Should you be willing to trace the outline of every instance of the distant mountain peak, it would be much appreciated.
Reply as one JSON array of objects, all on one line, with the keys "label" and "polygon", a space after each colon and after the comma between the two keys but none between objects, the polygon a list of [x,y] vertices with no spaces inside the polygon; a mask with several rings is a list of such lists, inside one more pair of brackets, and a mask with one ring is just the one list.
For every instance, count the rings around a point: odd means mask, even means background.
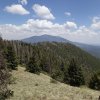
[{"label": "distant mountain peak", "polygon": [[38,36],[34,36],[27,38],[26,38],[22,40],[23,42],[32,43],[44,42],[48,41],[49,42],[68,42],[70,41],[58,36],[54,36],[46,34]]}]

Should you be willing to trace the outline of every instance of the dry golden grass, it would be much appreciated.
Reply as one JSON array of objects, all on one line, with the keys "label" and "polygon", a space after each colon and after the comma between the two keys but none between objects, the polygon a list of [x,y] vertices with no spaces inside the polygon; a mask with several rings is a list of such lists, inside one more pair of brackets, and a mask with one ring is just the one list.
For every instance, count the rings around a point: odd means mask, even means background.
[{"label": "dry golden grass", "polygon": [[58,83],[54,83],[50,82],[51,78],[49,76],[42,74],[38,75],[34,74],[24,71],[25,69],[23,67],[19,67],[18,70],[19,71],[13,71],[12,73],[13,75],[16,79],[16,84],[13,84],[9,86],[14,92],[14,96],[9,99],[10,100],[98,100],[98,98],[100,94],[100,92],[91,90],[87,88],[82,88],[72,87],[68,85],[62,83],[56,82]]}]

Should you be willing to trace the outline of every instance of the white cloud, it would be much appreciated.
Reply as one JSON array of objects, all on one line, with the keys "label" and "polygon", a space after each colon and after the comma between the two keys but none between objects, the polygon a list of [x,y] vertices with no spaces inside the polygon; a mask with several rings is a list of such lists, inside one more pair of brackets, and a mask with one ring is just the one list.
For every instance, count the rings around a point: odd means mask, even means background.
[{"label": "white cloud", "polygon": [[14,14],[25,15],[31,13],[24,8],[23,7],[22,5],[18,4],[13,4],[13,5],[5,7],[5,9],[4,10],[10,13]]},{"label": "white cloud", "polygon": [[96,32],[95,30],[91,28],[91,24],[89,27],[83,26],[79,26],[79,28],[75,22],[70,22],[68,21],[62,24],[54,23],[50,21],[46,20],[34,19],[29,19],[27,22],[21,25],[16,25],[8,24],[0,25],[0,31],[5,39],[21,39],[32,36],[37,35],[49,34],[50,35],[60,36],[72,41],[80,42],[85,43],[94,44],[92,43],[96,44],[100,44],[100,32]]},{"label": "white cloud", "polygon": [[69,26],[66,24],[67,22],[63,24],[53,23],[50,21],[46,20],[42,20],[36,19],[37,20],[31,19],[29,19],[26,23],[18,26],[10,24],[2,25],[0,25],[0,30],[3,34],[3,37],[9,39],[20,39],[31,36],[36,35],[48,34],[51,35],[59,35],[66,34],[73,29],[73,26],[72,28],[72,29],[71,29],[70,25],[69,27],[66,27],[66,25]]},{"label": "white cloud", "polygon": [[70,40],[74,41],[88,44],[93,44],[91,45],[96,44],[100,44],[100,39],[99,41],[100,35],[98,33],[93,30],[90,30],[92,29],[88,27],[88,28],[85,26],[80,26],[77,30],[72,32],[68,37]]},{"label": "white cloud", "polygon": [[94,18],[93,16],[92,22],[95,23],[99,21],[100,21],[100,17],[96,16]]},{"label": "white cloud", "polygon": [[17,1],[23,5],[27,5],[28,1],[27,3],[27,0],[19,0]]},{"label": "white cloud", "polygon": [[71,16],[71,13],[69,12],[65,12],[66,17],[67,16]]},{"label": "white cloud", "polygon": [[50,20],[55,19],[55,18],[49,9],[50,8],[45,7],[47,6],[36,4],[34,4],[32,8],[38,17],[41,17],[39,18]]},{"label": "white cloud", "polygon": [[75,22],[71,22],[67,21],[65,24],[66,27],[76,29],[77,27],[76,23]]},{"label": "white cloud", "polygon": [[94,17],[92,21],[91,27],[93,30],[97,30],[100,31],[100,17]]}]

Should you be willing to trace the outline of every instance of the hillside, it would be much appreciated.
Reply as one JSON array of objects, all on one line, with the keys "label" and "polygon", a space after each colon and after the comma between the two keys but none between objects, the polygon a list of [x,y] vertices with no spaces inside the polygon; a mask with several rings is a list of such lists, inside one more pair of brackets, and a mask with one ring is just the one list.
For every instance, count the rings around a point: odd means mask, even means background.
[{"label": "hillside", "polygon": [[50,80],[51,78],[48,76],[41,73],[40,75],[33,74],[25,71],[26,70],[22,67],[18,67],[18,70],[17,71],[13,71],[12,74],[16,79],[15,84],[10,85],[10,87],[9,88],[14,91],[14,96],[7,100],[97,100],[98,96],[99,98],[100,92],[88,89],[89,88],[81,87],[83,88],[72,87],[70,86],[59,82],[55,84],[56,83],[51,83]]},{"label": "hillside", "polygon": [[[76,60],[77,66],[82,68],[82,71],[84,75],[87,84],[93,73],[94,72],[99,72],[100,70],[100,60],[92,56],[88,53],[77,47],[71,44],[67,43],[50,42],[46,42],[36,43],[32,45],[18,41],[5,41],[5,47],[10,44],[13,47],[16,54],[17,59],[19,64],[27,64],[31,56],[34,55],[34,59],[36,59],[36,63],[40,68],[42,71],[46,72],[50,75],[52,76],[54,73],[57,76],[56,79],[62,82],[64,79],[64,73],[66,69],[67,71],[68,65],[69,67],[70,61],[74,58]],[[62,70],[62,66],[63,68],[65,70]]]},{"label": "hillside", "polygon": [[[64,60],[64,61],[66,65],[66,68],[69,62],[72,58],[75,58],[79,65],[82,65],[88,68],[92,68],[94,70],[99,70],[100,60],[96,58],[88,53],[81,49],[76,46],[69,43],[63,43],[51,42],[53,43],[47,42],[43,42],[41,43],[37,43],[33,45],[34,47],[38,49],[41,53],[41,54],[46,55],[48,56],[46,57],[51,57],[54,56],[56,61],[57,57],[59,61],[60,58],[60,60]],[[50,56],[49,55],[50,53]]]},{"label": "hillside", "polygon": [[88,53],[81,49],[76,46],[69,43],[53,42],[43,42],[35,43],[31,45],[32,44],[28,44],[20,41],[4,41],[5,48],[9,45],[11,45],[14,49],[19,63],[21,64],[25,63],[24,64],[29,61],[29,59],[32,55],[32,53],[38,54],[36,55],[39,56],[39,60],[43,59],[46,60],[50,60],[50,59],[52,60],[51,63],[59,62],[57,66],[63,61],[66,66],[67,67],[69,63],[69,61],[73,58],[74,58],[78,61],[79,65],[86,65],[84,66],[89,67],[93,69],[94,70],[98,70],[96,71],[100,70],[99,64],[100,66],[100,60],[96,58]]},{"label": "hillside", "polygon": [[89,45],[77,43],[74,44],[76,45],[84,50],[88,52],[92,55],[98,58],[100,58],[100,46]]},{"label": "hillside", "polygon": [[98,58],[100,58],[100,46],[97,46],[85,44],[74,42],[68,40],[58,36],[46,35],[47,34],[39,36],[34,36],[27,38],[26,38],[21,41],[28,43],[33,43],[44,42],[48,42],[46,41],[51,42],[55,42],[53,41],[58,42],[70,43],[75,45],[79,47],[92,55]]}]

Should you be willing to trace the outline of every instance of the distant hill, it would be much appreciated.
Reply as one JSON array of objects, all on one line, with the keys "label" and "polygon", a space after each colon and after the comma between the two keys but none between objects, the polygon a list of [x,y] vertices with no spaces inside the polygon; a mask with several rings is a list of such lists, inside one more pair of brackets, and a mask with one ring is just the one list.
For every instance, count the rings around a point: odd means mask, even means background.
[{"label": "distant hill", "polygon": [[100,46],[88,45],[87,44],[75,43],[75,45],[86,51],[94,56],[98,58],[100,58]]},{"label": "distant hill", "polygon": [[40,35],[42,36],[34,36],[27,38],[26,38],[22,40],[23,42],[32,43],[45,42],[49,41],[47,42],[54,42],[52,41],[59,42],[69,42],[69,41],[65,39],[58,36],[44,35]]},{"label": "distant hill", "polygon": [[58,36],[54,36],[48,35],[44,34],[46,35],[37,36],[33,36],[28,38],[26,38],[21,41],[28,43],[33,43],[44,42],[48,42],[46,41],[50,42],[54,42],[52,41],[59,42],[70,43],[75,45],[86,51],[94,56],[98,58],[100,58],[100,46],[96,46],[84,44],[80,43],[72,42],[63,38]]}]

